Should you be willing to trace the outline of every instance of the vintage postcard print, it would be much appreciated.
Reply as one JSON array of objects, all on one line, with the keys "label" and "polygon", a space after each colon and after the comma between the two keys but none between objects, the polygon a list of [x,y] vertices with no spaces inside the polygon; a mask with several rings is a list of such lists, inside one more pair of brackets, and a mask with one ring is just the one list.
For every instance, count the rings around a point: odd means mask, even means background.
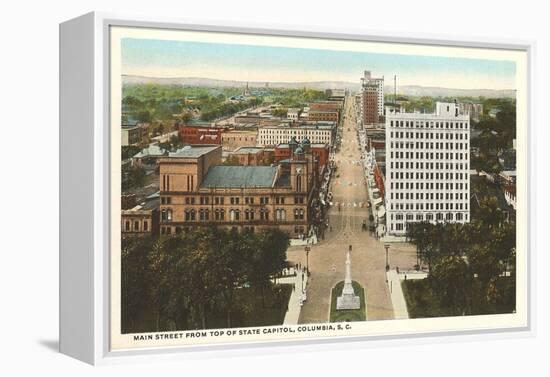
[{"label": "vintage postcard print", "polygon": [[111,350],[301,339],[338,338],[525,327],[527,322],[527,55],[526,51],[213,32],[114,27],[110,29],[111,171]]}]

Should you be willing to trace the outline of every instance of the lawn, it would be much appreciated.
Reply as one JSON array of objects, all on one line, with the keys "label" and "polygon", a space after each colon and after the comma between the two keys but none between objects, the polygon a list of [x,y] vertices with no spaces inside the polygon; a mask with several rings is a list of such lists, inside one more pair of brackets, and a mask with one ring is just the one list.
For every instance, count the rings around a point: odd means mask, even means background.
[{"label": "lawn", "polygon": [[360,296],[360,309],[352,310],[336,310],[336,305],[337,297],[341,295],[344,284],[344,281],[340,281],[332,290],[331,297],[330,322],[349,322],[366,321],[366,312],[365,293],[363,288],[360,284],[355,281],[351,281],[356,295]]}]

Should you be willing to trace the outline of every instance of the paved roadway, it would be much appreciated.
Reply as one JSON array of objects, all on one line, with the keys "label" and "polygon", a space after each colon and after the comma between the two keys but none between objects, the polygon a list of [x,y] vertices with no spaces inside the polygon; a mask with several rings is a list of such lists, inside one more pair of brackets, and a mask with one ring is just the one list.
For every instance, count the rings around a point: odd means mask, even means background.
[{"label": "paved roadway", "polygon": [[[346,250],[352,244],[351,265],[352,279],[357,281],[366,289],[367,303],[367,320],[393,319],[394,315],[385,272],[385,251],[382,243],[367,231],[362,231],[362,222],[366,220],[368,229],[368,219],[367,194],[360,157],[359,143],[356,132],[355,110],[352,97],[348,97],[345,103],[342,145],[335,157],[337,164],[339,177],[333,176],[331,186],[334,204],[329,211],[329,222],[332,229],[325,232],[325,240],[311,247],[309,255],[309,266],[311,273],[307,291],[307,301],[302,308],[299,323],[315,323],[328,322],[331,289],[340,281],[344,279]],[[409,244],[392,244],[390,251],[390,265],[402,268],[412,268],[416,262],[414,250]],[[287,256],[290,261],[306,265],[306,259],[303,247],[291,247],[287,252]]]}]

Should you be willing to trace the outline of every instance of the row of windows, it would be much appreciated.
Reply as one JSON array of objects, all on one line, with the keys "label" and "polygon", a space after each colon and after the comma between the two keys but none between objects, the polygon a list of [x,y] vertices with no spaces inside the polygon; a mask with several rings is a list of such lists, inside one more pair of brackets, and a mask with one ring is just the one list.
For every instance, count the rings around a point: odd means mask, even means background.
[{"label": "row of windows", "polygon": [[[416,214],[412,214],[408,213],[405,218],[407,222],[416,221],[434,221],[432,220],[441,221],[452,221],[454,220],[459,221],[468,220],[468,213],[458,213],[454,214],[450,212],[444,214],[442,213],[438,213]],[[403,214],[395,214],[395,221],[403,221],[404,217]],[[392,213],[391,217],[391,221],[394,221],[394,216]],[[394,225],[399,225],[398,223]]]},{"label": "row of windows", "polygon": [[[206,209],[194,210],[196,209],[192,209],[184,211],[184,221],[196,221],[197,219],[201,221],[208,221],[212,219],[222,221],[226,219],[226,211],[223,209],[217,209],[213,211]],[[248,220],[255,220],[257,212],[260,220],[269,220],[269,211],[266,209],[262,209],[256,212],[255,210],[249,209],[242,211],[238,209],[230,209],[228,212],[229,216],[229,220],[233,221]],[[172,221],[173,212],[172,209],[163,209],[161,212],[161,222],[168,222]],[[285,209],[275,209],[275,219],[279,221],[283,221],[287,218]],[[294,211],[294,220],[301,220],[305,219],[305,210],[301,208],[296,208]]]},{"label": "row of windows", "polygon": [[[453,165],[453,163],[445,162],[411,162],[406,161],[404,162],[390,162],[390,167],[397,169],[410,169],[415,168],[418,170],[424,169],[432,171],[433,170],[454,170],[455,167],[458,170],[468,170],[468,163],[457,163]],[[401,173],[403,172],[395,172],[397,173]]]},{"label": "row of windows", "polygon": [[[428,182],[424,184],[426,190],[468,190],[468,183],[452,183],[446,182],[448,183],[436,182]],[[396,192],[396,199],[402,199],[403,193],[401,192]],[[420,188],[420,185],[418,189],[425,189],[423,185],[422,188]],[[409,188],[410,191],[414,188]],[[401,197],[398,196],[401,195]],[[390,198],[393,199],[393,197]]]},{"label": "row of windows", "polygon": [[[237,141],[243,141],[243,138],[241,137],[232,137],[222,136],[222,141],[228,141],[226,142]],[[250,141],[255,141],[256,139],[256,137],[252,136],[250,137]],[[244,137],[244,141],[249,141],[249,139],[248,137]]]},{"label": "row of windows", "polygon": [[[409,172],[405,171],[403,172],[390,172],[390,177],[393,181],[393,179],[434,179],[434,174],[441,174],[443,173],[431,172]],[[443,163],[435,163],[435,170],[453,170],[453,166],[455,166],[457,170],[468,170],[468,164],[457,163],[455,165],[447,163],[444,166]],[[426,163],[426,169],[434,170],[434,163]],[[417,163],[416,169],[424,169],[424,163]],[[465,180],[468,173],[459,173],[464,175]],[[415,165],[411,165],[411,169],[412,167]]]},{"label": "row of windows", "polygon": [[[390,168],[401,169],[411,169],[415,166],[415,162],[401,161],[391,161],[390,164]],[[443,160],[454,160],[456,157],[456,160],[460,160],[467,159],[467,154],[457,153],[455,155],[453,159],[453,153],[445,153],[445,157],[440,159]],[[425,163],[421,162],[416,162],[416,168],[419,169],[417,168],[423,169],[423,164]],[[429,164],[427,168],[428,169],[430,169]],[[444,162],[440,162],[441,164]]]},{"label": "row of windows", "polygon": [[131,231],[138,232],[142,231],[147,232],[149,229],[149,225],[147,220],[143,221],[143,225],[141,229],[140,225],[140,221],[133,221],[133,228],[132,226],[132,222],[126,219],[124,227],[124,231],[129,232]]},{"label": "row of windows", "polygon": [[434,150],[451,150],[455,149],[460,150],[466,150],[468,146],[467,143],[455,142],[415,142],[417,143],[390,142],[390,149],[409,149],[412,151],[417,151],[421,149]]},{"label": "row of windows", "polygon": [[[394,182],[390,184],[391,192],[392,195],[395,191],[393,190],[403,190],[408,191],[407,194],[414,194],[409,190],[424,190],[424,183],[418,182],[414,183],[408,182]],[[434,199],[434,192],[426,192],[426,199]],[[430,190],[430,188],[434,187],[434,183],[428,182],[430,183],[426,183],[426,190]],[[462,199],[463,193],[456,193],[456,199]],[[453,193],[446,192],[446,195],[451,197],[447,197],[447,199],[453,199]],[[441,199],[437,196],[440,194],[443,195],[443,192],[439,193],[435,193],[436,197],[435,199]],[[416,192],[417,197],[420,193],[421,197],[424,194],[421,192]],[[422,197],[418,198],[416,199],[424,199]],[[400,192],[396,192],[397,195]]]},{"label": "row of windows", "polygon": [[432,203],[390,203],[390,209],[393,210],[468,210],[468,202],[462,203],[436,203],[430,202]]},{"label": "row of windows", "polygon": [[420,128],[453,129],[468,129],[468,122],[455,122],[431,121],[424,121],[394,120],[390,120],[390,127]]},{"label": "row of windows", "polygon": [[259,134],[263,136],[266,135],[287,135],[285,134],[294,135],[310,135],[308,134],[316,135],[320,135],[332,132],[332,130],[328,129],[315,130],[313,129],[305,130],[295,129],[291,129],[285,128],[287,129],[262,129]]},{"label": "row of windows", "polygon": [[[172,227],[168,226],[165,226],[161,227],[161,234],[171,235],[172,231]],[[175,229],[175,234],[179,234],[184,231],[188,231],[189,229],[188,227],[184,227],[176,226]],[[255,227],[253,226],[243,226],[243,231],[246,232],[251,233],[255,233]],[[306,229],[302,226],[295,226],[294,231],[297,234],[304,234],[304,229]],[[232,227],[233,230],[237,230],[237,227]]]},{"label": "row of windows", "polygon": [[[225,197],[221,196],[215,196],[212,200],[212,204],[217,205],[225,205]],[[209,205],[211,201],[209,196],[199,196],[199,205]],[[232,205],[241,205],[241,197],[229,197],[229,203]],[[244,197],[244,204],[247,205],[255,204],[257,197],[250,197],[246,196],[248,197]],[[185,204],[190,205],[196,205],[196,197],[185,197]],[[303,204],[306,199],[302,196],[294,196],[294,204]],[[259,204],[264,205],[269,204],[269,197],[259,197]],[[172,202],[171,197],[161,197],[161,204],[171,204]],[[279,196],[275,198],[275,204],[285,204],[285,197]]]},{"label": "row of windows", "polygon": [[[424,135],[424,132],[396,132],[390,131],[390,138],[401,139],[424,139],[424,137],[427,139],[434,139],[434,135],[436,140],[442,140],[444,139],[449,140],[453,140],[455,136],[455,133],[430,132],[426,132]],[[457,133],[456,138],[457,140],[468,139],[468,133]]]},{"label": "row of windows", "polygon": [[[283,137],[275,138],[269,137],[271,138],[264,137],[266,138],[260,138],[260,144],[276,144],[287,143],[288,141],[288,137]],[[312,143],[330,143],[331,141],[331,137],[327,136],[328,137],[322,137],[308,136],[308,138],[311,142]]]},{"label": "row of windows", "polygon": [[[419,151],[418,147],[413,150],[404,152],[402,151],[390,152],[390,157],[398,159],[401,158],[411,158],[424,159],[424,151]],[[460,143],[456,143],[456,148],[453,147],[453,143],[446,145],[450,143],[445,143],[445,150],[452,150],[456,149],[462,151],[466,149],[466,144]],[[427,159],[434,159],[434,152],[429,152],[425,154]],[[436,152],[435,155],[437,159],[439,155],[443,155],[443,153]],[[424,143],[419,143],[422,144]],[[429,144],[431,143],[426,143]],[[440,148],[435,148],[438,149]]]}]

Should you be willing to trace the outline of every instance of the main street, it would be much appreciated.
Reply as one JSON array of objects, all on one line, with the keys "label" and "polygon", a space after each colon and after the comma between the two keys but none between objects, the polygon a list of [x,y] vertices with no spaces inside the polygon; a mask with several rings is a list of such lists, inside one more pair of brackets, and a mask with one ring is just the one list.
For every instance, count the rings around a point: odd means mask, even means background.
[{"label": "main street", "polygon": [[[325,239],[316,245],[312,245],[307,262],[304,247],[291,247],[287,252],[287,260],[304,266],[308,263],[311,274],[307,289],[307,299],[302,308],[299,323],[313,323],[328,322],[331,290],[338,282],[344,279],[345,254],[348,246],[352,245],[351,264],[352,279],[360,283],[366,289],[367,303],[367,320],[393,319],[393,310],[390,295],[390,288],[386,281],[385,245],[368,232],[369,218],[368,199],[361,159],[361,155],[357,132],[357,125],[353,97],[347,97],[345,102],[342,138],[341,146],[335,157],[337,168],[336,174],[332,178],[330,190],[333,194],[332,205],[328,213],[329,228],[325,234]],[[416,258],[413,247],[406,244],[392,244],[389,252],[391,268],[397,266],[404,269],[413,268]],[[362,229],[362,222],[366,222],[367,230]]]}]

